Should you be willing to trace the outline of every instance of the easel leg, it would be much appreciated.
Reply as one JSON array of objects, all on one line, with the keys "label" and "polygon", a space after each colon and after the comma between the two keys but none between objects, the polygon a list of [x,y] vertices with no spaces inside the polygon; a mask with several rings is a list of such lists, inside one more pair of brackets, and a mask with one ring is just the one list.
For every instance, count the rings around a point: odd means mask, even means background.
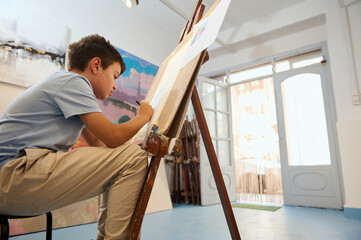
[{"label": "easel leg", "polygon": [[182,196],[181,191],[181,164],[182,164],[181,162],[177,162],[177,203],[181,203]]},{"label": "easel leg", "polygon": [[142,223],[146,209],[154,183],[159,166],[160,165],[161,157],[155,156],[154,155],[151,159],[150,165],[148,168],[147,176],[142,188],[136,208],[131,221],[129,232],[127,239],[130,240],[137,240],[139,235]]},{"label": "easel leg", "polygon": [[241,239],[235,219],[233,213],[228,195],[226,189],[222,175],[212,141],[208,128],[204,114],[202,108],[197,90],[194,88],[191,98],[199,128],[202,136],[211,167],[214,178],[220,198],[230,232],[232,239]]},{"label": "easel leg", "polygon": [[173,175],[173,192],[172,190],[173,198],[173,202],[176,202],[177,200],[177,183],[176,185],[177,179],[177,162],[175,158],[173,169],[174,174]]},{"label": "easel leg", "polygon": [[187,168],[188,178],[190,189],[190,193],[192,201],[192,204],[195,205],[194,196],[194,186],[193,181],[192,170],[192,166],[190,161],[188,164],[187,162]]},{"label": "easel leg", "polygon": [[189,195],[188,190],[188,180],[187,171],[187,167],[185,163],[181,163],[182,167],[182,172],[183,180],[184,190],[185,200],[186,204],[189,204],[189,200],[188,195]]}]

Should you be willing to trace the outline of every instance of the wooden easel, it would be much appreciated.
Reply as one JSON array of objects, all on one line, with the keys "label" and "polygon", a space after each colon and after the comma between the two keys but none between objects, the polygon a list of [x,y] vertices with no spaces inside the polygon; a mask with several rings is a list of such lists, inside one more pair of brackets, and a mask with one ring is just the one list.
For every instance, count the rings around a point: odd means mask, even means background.
[{"label": "wooden easel", "polygon": [[[209,58],[207,51],[205,49],[201,54],[196,67],[179,108],[175,117],[176,121],[173,122],[170,130],[166,135],[173,136],[180,131],[181,125],[185,119],[186,111],[190,97],[193,106],[198,124],[203,140],[219,195],[230,233],[232,239],[240,240],[241,239],[234,216],[224,182],[220,168],[214,148],[208,128],[201,104],[198,93],[195,87],[195,82],[202,64],[206,62]],[[127,239],[137,240],[138,238],[145,212],[154,183],[157,172],[162,156],[170,152],[170,148],[175,152],[180,152],[180,145],[175,143],[175,147],[170,147],[170,142],[168,137],[157,134],[157,126],[154,126],[150,129],[149,136],[143,144],[142,148],[147,151],[153,154],[144,184],[130,225],[129,233]],[[183,38],[190,32],[194,24],[198,22],[202,18],[205,7],[202,3],[202,0],[198,0],[192,14],[191,20],[187,22],[183,30],[178,44],[182,42]],[[176,139],[171,140],[176,142]]]}]

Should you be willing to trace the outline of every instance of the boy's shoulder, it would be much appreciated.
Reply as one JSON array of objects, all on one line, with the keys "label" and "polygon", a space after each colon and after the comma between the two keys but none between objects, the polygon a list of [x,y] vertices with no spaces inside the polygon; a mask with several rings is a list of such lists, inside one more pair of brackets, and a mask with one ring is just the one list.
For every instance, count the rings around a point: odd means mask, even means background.
[{"label": "boy's shoulder", "polygon": [[67,71],[59,71],[52,74],[45,79],[44,78],[44,82],[55,81],[64,83],[65,82],[75,79],[82,79],[86,81],[87,82],[89,82],[85,77],[76,73]]},{"label": "boy's shoulder", "polygon": [[65,86],[71,87],[75,87],[78,85],[82,86],[87,85],[91,88],[91,85],[89,81],[83,76],[73,72],[64,71],[60,71],[52,74],[38,84],[38,87],[44,89],[44,88],[48,89],[51,88],[57,90],[59,90]]}]

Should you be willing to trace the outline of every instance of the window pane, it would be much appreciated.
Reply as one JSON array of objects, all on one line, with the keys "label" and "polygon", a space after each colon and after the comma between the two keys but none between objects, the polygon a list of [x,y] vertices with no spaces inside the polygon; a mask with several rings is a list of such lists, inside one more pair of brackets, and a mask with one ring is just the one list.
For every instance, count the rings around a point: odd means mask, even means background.
[{"label": "window pane", "polygon": [[276,62],[275,66],[276,68],[276,72],[280,72],[290,70],[290,65],[288,60],[284,61]]},{"label": "window pane", "polygon": [[221,74],[223,75],[214,76],[210,78],[212,79],[219,82],[226,83],[227,82],[227,78],[226,74]]},{"label": "window pane", "polygon": [[229,138],[229,123],[228,114],[218,113],[217,114],[217,123],[218,135],[216,135],[220,138]]},{"label": "window pane", "polygon": [[[205,161],[206,166],[210,167],[209,160],[205,147],[205,145],[203,141],[201,141],[200,148],[200,157],[201,161]],[[218,159],[218,151],[217,144],[216,140],[212,140],[212,142]]]},{"label": "window pane", "polygon": [[303,67],[314,64],[319,63],[323,60],[323,57],[318,57],[310,59],[309,59],[297,62],[296,61],[293,65],[293,68],[298,68]]},{"label": "window pane", "polygon": [[231,161],[230,150],[230,142],[228,141],[219,140],[218,143],[218,162],[219,162],[221,166],[230,166],[231,164],[230,159]]},{"label": "window pane", "polygon": [[230,83],[234,83],[239,82],[250,79],[263,76],[269,75],[273,73],[271,64],[266,64],[268,65],[264,65],[250,68],[246,69],[231,73],[230,76]]},{"label": "window pane", "polygon": [[211,137],[216,137],[216,116],[215,112],[211,111],[208,111],[206,110],[204,111],[208,127]]},{"label": "window pane", "polygon": [[228,105],[227,90],[228,89],[216,86],[216,94],[217,110],[224,111],[224,112],[228,112]]},{"label": "window pane", "polygon": [[209,164],[208,155],[207,155],[205,147],[203,141],[201,141],[200,148],[200,157],[201,161],[202,161],[207,165],[205,166],[209,166]]},{"label": "window pane", "polygon": [[303,67],[313,64],[321,63],[322,60],[324,60],[322,53],[323,52],[319,49],[313,51],[299,54],[295,56],[290,57],[276,60],[275,63],[276,72],[280,72],[285,71],[292,69]]},{"label": "window pane", "polygon": [[[217,141],[216,140],[212,140],[213,146],[217,156],[218,156],[218,152]],[[218,161],[219,161],[219,160],[218,159]]]},{"label": "window pane", "polygon": [[215,109],[215,97],[214,95],[215,87],[214,85],[203,82],[203,93],[202,91],[203,98],[203,102],[202,102],[204,107],[206,108]]},{"label": "window pane", "polygon": [[281,85],[283,101],[287,147],[288,161],[290,166],[310,165],[330,165],[331,163],[327,128],[320,75],[316,74],[300,74],[286,79]]}]

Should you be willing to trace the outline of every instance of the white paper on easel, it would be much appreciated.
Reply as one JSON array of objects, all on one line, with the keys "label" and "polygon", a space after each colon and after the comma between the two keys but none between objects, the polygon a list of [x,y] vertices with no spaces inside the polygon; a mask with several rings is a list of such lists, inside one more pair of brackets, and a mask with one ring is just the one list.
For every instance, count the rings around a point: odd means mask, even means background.
[{"label": "white paper on easel", "polygon": [[180,67],[182,68],[202,51],[210,46],[216,39],[231,0],[221,0],[215,8],[210,15],[203,19],[194,26],[192,32],[193,36],[187,44],[187,52]]},{"label": "white paper on easel", "polygon": [[[157,87],[156,93],[152,99],[151,98],[150,105],[154,108],[154,112],[150,123],[157,125],[159,120],[165,116],[160,114],[167,103],[167,99],[171,93],[170,86],[174,86],[174,84],[177,78],[179,70],[185,56],[186,52],[182,50],[172,53],[172,57],[169,61],[168,66],[172,66],[166,68],[164,72],[162,77],[168,81],[160,81]],[[130,143],[140,143],[144,138],[150,125],[149,123],[142,127],[134,137],[130,141]]]},{"label": "white paper on easel", "polygon": [[[188,34],[167,59],[167,62],[163,62],[160,68],[163,71],[159,71],[161,75],[156,75],[155,80],[158,80],[156,87],[151,86],[152,96],[146,98],[154,108],[153,116],[149,123],[142,128],[131,140],[132,143],[142,143],[146,137],[149,127],[153,124],[158,126],[161,134],[167,129],[169,128],[169,125],[172,120],[170,116],[174,116],[176,110],[182,100],[183,95],[188,85],[188,80],[192,77],[188,75],[189,79],[179,79],[178,76],[184,67],[194,59],[205,49],[213,43],[217,36],[231,0],[218,0],[211,8],[211,10],[202,18],[200,22],[193,26],[192,31]],[[179,85],[178,88],[174,88],[175,84],[177,80],[181,81],[185,83],[184,88],[180,88],[184,85]],[[176,91],[176,96],[182,96],[177,98],[172,98],[172,91]],[[175,107],[166,111],[164,110],[170,104]],[[171,99],[172,103],[168,102]]]}]

